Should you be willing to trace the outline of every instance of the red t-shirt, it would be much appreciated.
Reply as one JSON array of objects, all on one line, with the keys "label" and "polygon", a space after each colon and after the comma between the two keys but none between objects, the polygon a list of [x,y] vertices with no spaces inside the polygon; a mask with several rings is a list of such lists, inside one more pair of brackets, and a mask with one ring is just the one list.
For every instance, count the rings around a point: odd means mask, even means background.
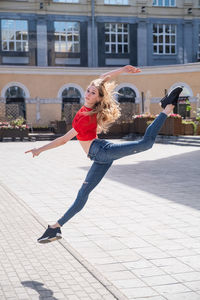
[{"label": "red t-shirt", "polygon": [[87,115],[83,112],[87,112],[92,110],[92,109],[85,106],[82,106],[75,116],[72,123],[72,127],[78,132],[77,136],[76,136],[78,140],[85,141],[91,140],[97,138],[97,119],[96,114],[92,115]]}]

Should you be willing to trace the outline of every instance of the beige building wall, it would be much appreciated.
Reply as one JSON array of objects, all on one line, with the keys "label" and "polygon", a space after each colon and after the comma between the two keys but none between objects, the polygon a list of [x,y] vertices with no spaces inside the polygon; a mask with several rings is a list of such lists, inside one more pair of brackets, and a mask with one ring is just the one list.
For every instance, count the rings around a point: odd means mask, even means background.
[{"label": "beige building wall", "polygon": [[[64,68],[18,67],[0,67],[0,86],[1,98],[4,99],[5,95],[6,87],[12,85],[21,85],[25,87],[29,96],[26,100],[26,111],[28,123],[39,124],[48,124],[50,121],[61,120],[61,94],[62,88],[67,85],[72,86],[74,85],[80,89],[83,97],[84,95],[84,91],[90,82],[90,81],[111,69],[69,68]],[[190,99],[192,107],[192,116],[195,116],[194,112],[196,109],[196,98],[197,94],[200,94],[200,63],[193,64],[159,67],[152,67],[142,68],[142,72],[139,74],[124,74],[114,78],[119,85],[124,84],[124,85],[134,87],[137,95],[136,101],[140,106],[141,110],[141,94],[143,91],[145,96],[147,92],[150,92],[151,98],[150,110],[152,114],[158,114],[161,110],[158,104],[160,100],[164,95],[165,89],[169,90],[174,85],[182,84],[189,88],[191,95]],[[40,99],[40,118],[37,117],[37,99]]]}]

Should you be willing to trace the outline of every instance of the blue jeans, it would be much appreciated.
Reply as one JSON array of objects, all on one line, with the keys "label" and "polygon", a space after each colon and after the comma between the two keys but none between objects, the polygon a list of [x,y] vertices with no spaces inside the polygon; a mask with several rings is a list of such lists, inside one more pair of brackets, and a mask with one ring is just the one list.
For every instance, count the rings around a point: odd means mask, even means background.
[{"label": "blue jeans", "polygon": [[77,213],[83,208],[87,201],[88,197],[90,193],[98,184],[104,176],[112,164],[113,161],[123,157],[141,152],[150,149],[153,145],[155,141],[156,137],[165,121],[168,115],[161,113],[159,115],[148,127],[143,138],[139,141],[127,142],[119,144],[114,144],[108,141],[99,139],[95,139],[92,143],[89,150],[88,157],[94,161],[91,167],[88,172],[87,176],[78,193],[76,200],[63,216],[57,222],[62,226]]}]

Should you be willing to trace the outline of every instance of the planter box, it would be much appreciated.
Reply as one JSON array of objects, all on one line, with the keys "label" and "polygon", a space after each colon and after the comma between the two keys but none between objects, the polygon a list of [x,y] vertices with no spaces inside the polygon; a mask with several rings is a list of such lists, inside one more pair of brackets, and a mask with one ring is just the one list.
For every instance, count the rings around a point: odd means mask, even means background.
[{"label": "planter box", "polygon": [[142,118],[136,118],[134,119],[133,128],[133,132],[135,133],[144,134],[146,130],[146,129],[148,126],[147,122],[149,121],[153,121],[154,119],[150,117],[144,117]]},{"label": "planter box", "polygon": [[200,135],[200,123],[198,123],[197,126],[196,131],[196,135]]},{"label": "planter box", "polygon": [[179,118],[168,117],[165,122],[159,133],[159,134],[168,135],[176,136],[177,135],[181,135],[182,133],[182,120],[183,119]]},{"label": "planter box", "polygon": [[186,135],[194,135],[194,128],[193,124],[187,124],[183,123],[182,126],[183,130],[183,134]]},{"label": "planter box", "polygon": [[0,139],[3,140],[1,139],[9,137],[12,138],[20,138],[22,140],[24,137],[28,137],[29,130],[27,129],[13,129],[7,128],[9,129],[0,129]]}]

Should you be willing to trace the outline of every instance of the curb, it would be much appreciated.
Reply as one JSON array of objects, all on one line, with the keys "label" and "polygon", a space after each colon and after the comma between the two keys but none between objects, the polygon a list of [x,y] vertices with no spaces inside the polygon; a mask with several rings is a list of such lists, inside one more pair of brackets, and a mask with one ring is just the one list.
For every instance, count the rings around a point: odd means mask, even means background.
[{"label": "curb", "polygon": [[[68,251],[82,266],[107,290],[110,292],[115,299],[120,300],[128,300],[128,298],[119,290],[105,277],[91,264],[85,259],[81,256],[79,252],[77,252],[74,248],[70,246],[68,242],[62,238],[62,240],[57,241],[60,245]],[[0,181],[0,184],[3,189],[9,194],[19,203],[25,208],[36,221],[42,225],[42,227],[46,228],[46,224],[44,220],[37,214],[19,197],[12,191],[4,183]]]}]

